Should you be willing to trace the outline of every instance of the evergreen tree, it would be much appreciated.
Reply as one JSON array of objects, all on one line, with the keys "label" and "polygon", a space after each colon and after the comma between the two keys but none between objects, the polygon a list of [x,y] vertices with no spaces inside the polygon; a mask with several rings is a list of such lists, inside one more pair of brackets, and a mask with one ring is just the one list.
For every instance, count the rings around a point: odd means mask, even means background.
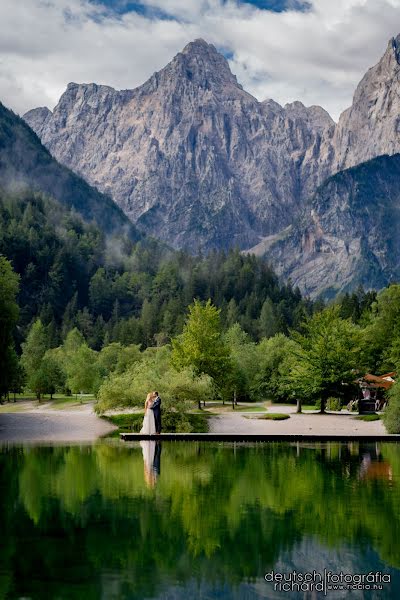
[{"label": "evergreen tree", "polygon": [[260,315],[259,324],[259,328],[261,337],[269,338],[274,336],[278,331],[278,327],[277,316],[275,311],[274,306],[270,298],[268,297],[263,304]]},{"label": "evergreen tree", "polygon": [[16,298],[19,288],[19,277],[13,270],[10,262],[4,257],[0,255],[0,401],[9,391],[16,374],[16,366],[13,333],[14,329],[18,320],[19,312]]}]

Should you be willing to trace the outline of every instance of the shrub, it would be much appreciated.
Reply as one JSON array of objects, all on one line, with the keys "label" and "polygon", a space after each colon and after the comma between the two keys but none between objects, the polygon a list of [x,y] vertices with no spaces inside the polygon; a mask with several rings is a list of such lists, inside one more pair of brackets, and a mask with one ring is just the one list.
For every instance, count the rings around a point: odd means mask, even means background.
[{"label": "shrub", "polygon": [[381,418],[381,416],[377,414],[369,414],[365,415],[362,415],[355,417],[356,419],[365,421],[370,422],[368,421],[373,421],[380,420]]},{"label": "shrub", "polygon": [[383,421],[386,429],[388,433],[393,434],[400,434],[400,386],[398,382],[388,391],[389,400],[388,404],[383,414]]},{"label": "shrub", "polygon": [[328,397],[326,408],[331,411],[340,411],[342,407],[340,398],[330,397],[329,399]]},{"label": "shrub", "polygon": [[[206,433],[208,430],[208,420],[206,414],[177,413],[176,411],[162,410],[162,433],[188,433],[192,432],[201,433]],[[118,426],[117,436],[121,432],[130,432],[139,433],[143,422],[143,413],[133,414],[129,413],[127,414],[111,415],[103,418]]]},{"label": "shrub", "polygon": [[[143,406],[148,392],[155,390],[159,392],[162,399],[164,412],[176,410],[180,413],[184,413],[187,407],[192,407],[194,403],[198,404],[199,400],[210,400],[214,392],[211,378],[205,375],[196,377],[191,369],[186,368],[178,372],[170,365],[168,348],[148,349],[143,355],[142,361],[136,363],[124,373],[112,373],[103,383],[98,394],[98,401],[95,408],[98,413],[103,414],[106,410],[123,407]],[[188,427],[188,425],[182,422],[182,427]],[[172,417],[174,423],[177,417]]]},{"label": "shrub", "polygon": [[285,420],[291,417],[290,416],[290,415],[282,413],[272,413],[264,415],[258,417],[258,419],[271,420]]}]

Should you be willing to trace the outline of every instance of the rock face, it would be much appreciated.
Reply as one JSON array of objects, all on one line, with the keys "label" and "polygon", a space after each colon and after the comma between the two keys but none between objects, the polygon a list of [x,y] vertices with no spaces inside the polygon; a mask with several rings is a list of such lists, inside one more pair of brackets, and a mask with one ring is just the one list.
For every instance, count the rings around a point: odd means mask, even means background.
[{"label": "rock face", "polygon": [[[264,253],[304,291],[315,294],[351,287],[360,277],[367,286],[384,285],[398,268],[386,254],[390,245],[380,230],[381,220],[372,226],[361,206],[355,210],[356,191],[351,187],[352,173],[329,181],[314,197],[315,190],[334,174],[384,154],[392,155],[400,151],[400,40],[400,36],[390,41],[382,60],[368,71],[356,89],[352,106],[342,114],[337,125],[320,106],[306,107],[299,102],[281,106],[272,100],[259,102],[241,88],[224,57],[202,39],[191,43],[162,70],[154,75],[143,85],[133,90],[117,91],[110,87],[93,84],[70,84],[52,113],[46,108],[35,109],[23,116],[58,160],[83,176],[102,191],[108,193],[137,227],[175,246],[193,252],[236,245],[243,249],[255,248],[258,253]],[[370,187],[369,207],[374,210],[375,187]],[[380,202],[395,210],[393,203],[381,193]],[[375,175],[371,180],[383,190],[384,182]],[[367,260],[370,280],[362,274]],[[307,201],[314,196],[312,213]],[[365,233],[371,225],[373,230],[372,238]],[[332,282],[332,272],[338,280]]]},{"label": "rock face", "polygon": [[131,91],[117,91],[107,86],[69,84],[53,113],[43,108],[30,111],[24,118],[55,157],[112,197],[128,216],[144,230],[178,248],[186,248],[193,252],[204,249],[237,245],[243,248],[252,246],[264,235],[278,231],[289,223],[303,201],[325,176],[325,166],[319,164],[319,148],[325,131],[334,125],[326,111],[319,107],[307,108],[298,102],[282,107],[273,101],[259,102],[241,88],[224,57],[202,39],[190,44],[161,71],[154,74],[143,86]]},{"label": "rock face", "polygon": [[279,274],[290,279],[312,298],[318,296],[333,297],[340,292],[348,291],[360,284],[367,288],[379,289],[400,278],[400,153],[393,156],[382,156],[332,176],[321,186],[296,222],[278,235],[267,237],[251,251],[259,255],[267,255]]},{"label": "rock face", "polygon": [[[123,232],[135,241],[143,237],[111,199],[92,187],[84,180],[56,161],[42,144],[37,136],[24,121],[0,103],[0,187],[4,190],[16,191],[20,188],[28,188],[49,195],[68,207],[72,208],[88,222],[95,221],[105,233],[116,234]],[[44,110],[43,115],[49,112]]]},{"label": "rock face", "polygon": [[341,115],[332,140],[334,155],[332,170],[334,172],[356,165],[380,155],[400,153],[400,35],[391,40],[384,55],[377,65],[368,70],[358,86],[355,93],[352,106]]}]

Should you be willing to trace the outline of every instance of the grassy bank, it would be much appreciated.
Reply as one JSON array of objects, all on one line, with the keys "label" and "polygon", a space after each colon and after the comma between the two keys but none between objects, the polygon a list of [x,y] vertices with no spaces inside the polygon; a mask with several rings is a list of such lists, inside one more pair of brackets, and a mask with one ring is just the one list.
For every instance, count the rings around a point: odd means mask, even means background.
[{"label": "grassy bank", "polygon": [[366,422],[372,421],[381,420],[381,416],[377,414],[365,414],[367,415],[363,415],[355,417],[357,420],[368,421]]},{"label": "grassy bank", "polygon": [[[118,427],[116,434],[127,432],[139,432],[142,426],[143,418],[143,413],[137,413],[133,414],[120,414],[102,417]],[[209,429],[208,426],[208,416],[203,413],[185,413],[185,419],[189,422],[192,432],[199,433],[207,433]],[[173,433],[182,431],[179,418],[175,417],[179,413],[164,413],[163,418],[163,433]]]}]

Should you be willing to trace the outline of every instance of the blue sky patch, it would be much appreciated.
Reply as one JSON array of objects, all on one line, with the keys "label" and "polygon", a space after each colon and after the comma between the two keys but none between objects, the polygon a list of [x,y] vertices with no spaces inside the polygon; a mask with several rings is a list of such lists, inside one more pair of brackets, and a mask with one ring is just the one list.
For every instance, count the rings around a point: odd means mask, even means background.
[{"label": "blue sky patch", "polygon": [[[172,16],[158,7],[154,7],[144,4],[139,1],[123,0],[90,0],[93,4],[102,5],[118,14],[122,15],[131,12],[135,12],[144,16],[162,19],[168,19]],[[260,9],[275,12],[283,12],[287,10],[292,10],[304,12],[311,8],[311,2],[304,0],[237,0],[237,4],[243,4],[252,5]],[[154,4],[158,4],[157,0],[154,0]]]},{"label": "blue sky patch", "polygon": [[169,20],[173,17],[166,12],[157,7],[149,6],[140,2],[135,2],[127,0],[90,0],[91,3],[101,7],[102,6],[118,15],[122,15],[134,12],[145,17],[163,20]]},{"label": "blue sky patch", "polygon": [[250,4],[257,7],[257,8],[274,12],[283,12],[288,10],[292,10],[304,12],[310,10],[312,5],[310,1],[296,0],[241,0],[238,4]]}]

